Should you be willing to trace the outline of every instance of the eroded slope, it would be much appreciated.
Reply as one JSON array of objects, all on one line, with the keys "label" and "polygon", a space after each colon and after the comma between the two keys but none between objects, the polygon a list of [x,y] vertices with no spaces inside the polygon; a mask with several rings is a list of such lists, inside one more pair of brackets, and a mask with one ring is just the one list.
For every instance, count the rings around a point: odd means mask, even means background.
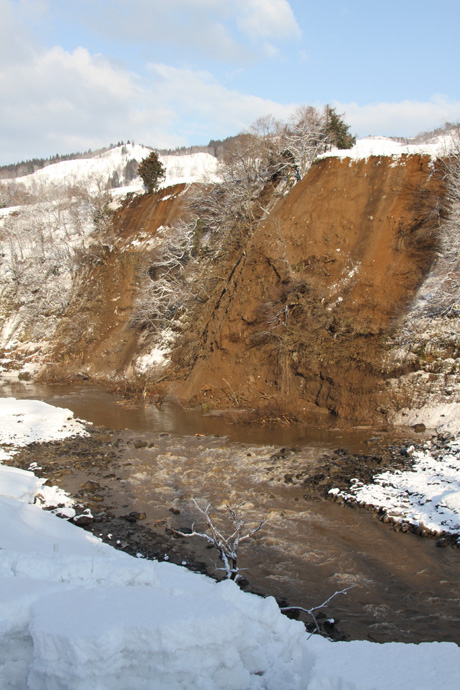
[{"label": "eroded slope", "polygon": [[330,158],[320,161],[275,209],[268,219],[256,230],[245,251],[236,257],[220,295],[201,323],[199,354],[180,390],[182,397],[218,406],[226,402],[245,407],[265,407],[265,414],[284,409],[299,418],[318,414],[325,420],[331,415],[360,422],[385,418],[386,410],[381,398],[382,366],[385,344],[394,319],[409,301],[431,263],[438,220],[432,212],[434,199],[439,192],[439,184],[426,157],[406,156],[397,161],[387,157],[372,157],[367,160],[353,161]]},{"label": "eroded slope", "polygon": [[390,404],[385,388],[384,360],[397,317],[404,311],[432,263],[439,220],[436,210],[442,190],[429,157],[403,154],[399,159],[378,156],[363,160],[329,158],[321,159],[244,241],[239,241],[204,269],[215,288],[189,304],[187,315],[179,322],[171,315],[174,341],[170,360],[161,357],[164,332],[137,325],[132,317],[142,281],[164,239],[164,230],[185,216],[184,186],[176,186],[156,195],[133,198],[114,218],[114,245],[82,269],[74,299],[58,331],[45,377],[79,376],[133,383],[149,392],[212,408],[230,407],[256,411],[264,417],[283,414],[309,421],[367,423],[385,420]]}]

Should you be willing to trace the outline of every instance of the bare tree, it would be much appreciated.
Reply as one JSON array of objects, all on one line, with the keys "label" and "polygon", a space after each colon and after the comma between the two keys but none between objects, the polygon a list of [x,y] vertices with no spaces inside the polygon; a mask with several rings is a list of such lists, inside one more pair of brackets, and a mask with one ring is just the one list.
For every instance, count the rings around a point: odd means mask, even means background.
[{"label": "bare tree", "polygon": [[444,209],[436,208],[432,209],[440,221],[438,236],[437,255],[428,275],[415,299],[412,316],[416,319],[427,317],[454,317],[460,315],[460,125],[452,129],[448,150],[444,156],[439,159],[439,171],[445,185]]},{"label": "bare tree", "polygon": [[206,540],[218,550],[224,568],[220,569],[225,571],[227,579],[231,579],[237,582],[241,579],[240,570],[238,563],[239,548],[240,544],[248,540],[258,532],[268,520],[264,520],[254,527],[246,531],[246,523],[240,514],[240,509],[245,504],[241,504],[234,508],[227,505],[226,510],[231,520],[232,530],[228,536],[225,536],[220,529],[218,529],[211,514],[211,505],[209,504],[202,508],[195,499],[191,500],[203,519],[207,527],[207,531],[201,532],[195,530],[193,524],[191,533],[173,529],[173,531],[180,536],[188,538],[193,537],[199,537]]},{"label": "bare tree", "polygon": [[180,222],[163,230],[153,257],[145,266],[141,280],[141,286],[130,321],[130,325],[137,328],[150,327],[160,330],[170,321],[188,309],[189,304],[195,299],[195,290],[197,282],[197,274],[193,270],[195,262],[193,256],[195,229],[196,221],[188,222]]},{"label": "bare tree", "polygon": [[314,161],[318,156],[326,151],[331,145],[331,138],[328,132],[324,115],[314,108],[310,106],[300,106],[294,112],[286,128],[285,139],[286,137],[286,149],[291,153],[299,179],[303,178],[306,174]]},{"label": "bare tree", "polygon": [[113,238],[110,233],[111,215],[107,193],[104,187],[100,187],[92,180],[92,189],[70,182],[66,184],[52,185],[35,184],[29,189],[30,198],[35,198],[35,203],[29,203],[0,218],[0,241],[3,258],[0,268],[0,289],[2,293],[4,316],[14,322],[14,336],[27,331],[29,339],[44,340],[49,338],[68,305],[72,294],[73,284],[83,257],[87,258],[105,243],[113,244]]}]

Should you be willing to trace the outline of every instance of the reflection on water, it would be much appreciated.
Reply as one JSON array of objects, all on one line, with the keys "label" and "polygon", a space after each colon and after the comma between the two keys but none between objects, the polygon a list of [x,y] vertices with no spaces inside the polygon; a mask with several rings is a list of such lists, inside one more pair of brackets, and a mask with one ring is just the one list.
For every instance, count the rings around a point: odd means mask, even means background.
[{"label": "reflection on water", "polygon": [[[460,581],[459,552],[450,548],[437,548],[434,541],[421,539],[411,534],[396,533],[364,511],[340,506],[330,501],[304,501],[302,487],[284,484],[284,474],[317,467],[326,446],[359,447],[372,432],[348,434],[307,430],[303,428],[274,429],[234,426],[214,417],[207,417],[172,406],[159,408],[149,404],[119,404],[108,391],[92,386],[51,386],[7,382],[2,387],[2,395],[40,399],[52,404],[69,408],[79,417],[111,429],[132,430],[123,433],[119,459],[106,477],[73,474],[63,477],[63,487],[75,491],[86,478],[93,478],[101,483],[106,502],[118,515],[132,510],[146,513],[145,524],[153,527],[166,517],[179,529],[189,527],[196,517],[191,506],[192,496],[219,506],[227,502],[235,506],[245,500],[247,520],[256,522],[268,516],[269,520],[260,536],[241,552],[241,566],[248,568],[248,577],[253,588],[308,608],[323,601],[334,591],[356,584],[346,597],[337,597],[328,609],[328,614],[338,618],[340,628],[353,638],[385,641],[460,640]],[[298,453],[272,459],[279,445],[302,445]],[[210,552],[194,542],[193,548],[200,558],[210,561]],[[146,439],[148,446],[136,448],[132,438]],[[194,434],[213,434],[205,438]]]},{"label": "reflection on water", "polygon": [[138,431],[165,432],[184,435],[203,434],[211,434],[228,437],[231,441],[240,441],[246,443],[266,443],[282,445],[305,444],[321,444],[322,446],[345,447],[352,449],[362,448],[364,441],[372,435],[369,430],[349,432],[306,427],[302,425],[296,425],[273,427],[259,425],[235,425],[214,414],[204,415],[198,411],[185,409],[178,405],[166,404],[159,407],[155,404],[138,401],[127,402],[121,399],[117,399],[108,391],[98,386],[25,383],[21,381],[0,381],[0,394],[4,397],[10,396],[20,398],[37,399],[72,410],[77,417],[108,428]]}]

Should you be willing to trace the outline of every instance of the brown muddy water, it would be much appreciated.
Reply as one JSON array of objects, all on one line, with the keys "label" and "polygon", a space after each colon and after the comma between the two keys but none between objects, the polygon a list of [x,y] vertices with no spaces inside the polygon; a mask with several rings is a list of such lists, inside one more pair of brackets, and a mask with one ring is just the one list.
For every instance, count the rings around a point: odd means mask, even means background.
[{"label": "brown muddy water", "polygon": [[[166,522],[177,530],[200,524],[190,501],[193,497],[218,509],[244,502],[243,511],[249,526],[269,517],[259,535],[240,550],[240,563],[252,591],[273,595],[280,601],[308,608],[321,603],[335,591],[354,585],[347,595],[335,597],[324,612],[335,619],[337,632],[348,639],[368,639],[380,642],[460,641],[460,550],[437,547],[435,540],[423,539],[411,533],[397,533],[364,510],[336,504],[325,499],[305,500],[303,487],[283,483],[284,476],[300,469],[321,467],[321,458],[334,448],[346,446],[354,450],[365,449],[372,429],[347,434],[298,428],[274,429],[236,426],[178,408],[157,408],[153,405],[121,404],[107,392],[95,387],[41,386],[10,382],[1,387],[1,395],[34,398],[71,409],[79,417],[116,432],[117,454],[108,473],[70,474],[63,483],[65,489],[76,489],[87,479],[99,481],[104,504],[115,516],[135,511],[146,514],[142,524],[167,536]],[[217,556],[197,539],[180,540],[192,559],[206,561],[210,573]],[[280,446],[297,446],[295,453],[279,453]]]}]

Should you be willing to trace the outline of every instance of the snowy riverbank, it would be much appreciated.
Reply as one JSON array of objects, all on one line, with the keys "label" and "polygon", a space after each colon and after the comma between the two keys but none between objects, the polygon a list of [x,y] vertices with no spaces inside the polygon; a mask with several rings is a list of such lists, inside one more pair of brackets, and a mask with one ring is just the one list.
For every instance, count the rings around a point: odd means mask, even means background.
[{"label": "snowy riverbank", "polygon": [[[368,642],[332,642],[317,636],[309,638],[301,623],[284,618],[272,597],[264,599],[241,591],[232,582],[219,583],[171,564],[133,558],[102,543],[92,535],[38,507],[32,500],[42,489],[42,483],[33,473],[0,466],[0,611],[0,687],[4,690],[164,690],[255,690],[264,688],[275,690],[400,690],[430,690],[440,685],[446,690],[457,688],[460,649],[452,643],[427,643],[413,646],[396,643],[379,645]],[[69,411],[33,401],[3,400],[0,405],[1,430],[0,443],[20,445],[42,438],[49,440],[85,431]]]},{"label": "snowy riverbank", "polygon": [[425,532],[441,537],[448,535],[460,535],[460,443],[452,437],[439,435],[418,449],[413,446],[408,449],[408,455],[411,460],[411,467],[407,469],[386,471],[375,475],[371,484],[365,484],[354,478],[349,491],[329,490],[336,498],[385,511],[385,515],[394,523],[418,529],[420,533]]}]

